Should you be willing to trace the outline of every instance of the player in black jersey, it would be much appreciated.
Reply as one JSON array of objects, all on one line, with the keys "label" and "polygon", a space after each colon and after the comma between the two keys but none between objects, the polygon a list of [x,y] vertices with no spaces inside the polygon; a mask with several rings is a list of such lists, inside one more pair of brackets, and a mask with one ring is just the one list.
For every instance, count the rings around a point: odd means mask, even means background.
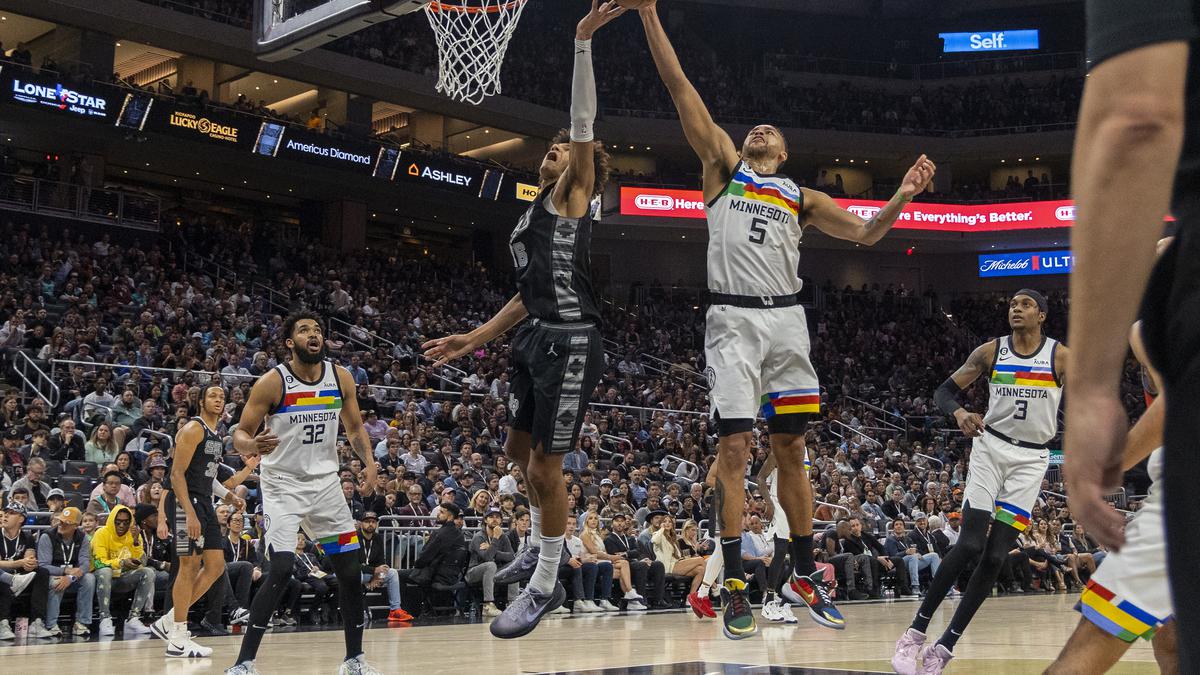
[{"label": "player in black jersey", "polygon": [[173,618],[167,613],[151,626],[153,634],[167,641],[166,656],[186,658],[210,656],[213,649],[195,644],[187,630],[188,610],[224,572],[224,555],[221,531],[212,502],[213,485],[223,453],[223,442],[215,430],[225,405],[225,393],[222,386],[211,384],[200,390],[200,414],[184,425],[177,434],[170,478],[176,520],[175,533],[175,552],[177,556],[177,572],[172,590]]},{"label": "player in black jersey", "polygon": [[593,200],[601,194],[608,175],[608,155],[591,130],[597,106],[591,59],[591,37],[594,31],[625,12],[616,3],[593,0],[590,12],[577,24],[570,135],[556,138],[540,167],[540,192],[509,238],[518,292],[496,316],[469,334],[443,337],[424,343],[425,355],[439,365],[468,354],[528,317],[532,319],[519,330],[513,342],[513,374],[510,398],[511,426],[505,450],[527,476],[532,518],[530,545],[496,578],[498,583],[509,583],[530,575],[530,584],[491,625],[492,635],[503,638],[521,637],[534,629],[544,614],[562,605],[566,590],[556,581],[566,524],[566,494],[562,474],[562,455],[574,448],[590,394],[599,381],[605,360],[599,330],[600,314],[590,279],[590,248]]}]

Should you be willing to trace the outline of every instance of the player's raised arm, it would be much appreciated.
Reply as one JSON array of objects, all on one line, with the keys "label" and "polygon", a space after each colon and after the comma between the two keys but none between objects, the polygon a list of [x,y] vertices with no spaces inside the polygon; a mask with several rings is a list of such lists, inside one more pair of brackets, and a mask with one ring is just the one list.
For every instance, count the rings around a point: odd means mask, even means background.
[{"label": "player's raised arm", "polygon": [[923,154],[907,172],[898,190],[882,209],[869,219],[865,220],[839,206],[828,194],[805,188],[800,189],[804,195],[805,219],[819,230],[830,236],[870,246],[878,242],[892,227],[907,204],[930,185],[936,170],[936,165]]},{"label": "player's raised arm", "polygon": [[519,294],[514,296],[500,311],[487,322],[468,334],[457,334],[429,340],[422,344],[425,358],[435,361],[434,366],[436,368],[470,353],[479,347],[506,332],[526,317],[528,313]]},{"label": "player's raised arm", "polygon": [[958,394],[989,369],[994,359],[996,346],[994,341],[979,346],[973,351],[964,364],[940,385],[934,394],[935,405],[945,413],[954,417],[964,435],[974,437],[981,435],[985,427],[980,414],[967,411],[957,401]]},{"label": "player's raised arm", "polygon": [[590,12],[578,23],[574,44],[575,53],[571,111],[570,146],[568,165],[555,187],[554,200],[561,213],[576,217],[585,214],[597,190],[596,147],[593,128],[598,106],[592,58],[592,37],[595,31],[623,14],[627,10],[611,0],[600,4],[599,0],[592,0]]},{"label": "player's raised arm", "polygon": [[738,151],[728,134],[714,122],[707,108],[695,88],[685,75],[673,48],[657,14],[656,4],[651,4],[639,10],[652,55],[661,78],[668,89],[676,106],[688,142],[700,158],[705,168],[705,198],[710,200],[725,183],[739,160]]},{"label": "player's raised arm", "polygon": [[263,421],[273,406],[279,402],[282,396],[283,382],[277,370],[272,369],[260,378],[252,388],[233,436],[234,447],[243,457],[269,454],[279,444],[279,440],[269,429],[263,428],[261,432],[256,434],[263,425]]}]

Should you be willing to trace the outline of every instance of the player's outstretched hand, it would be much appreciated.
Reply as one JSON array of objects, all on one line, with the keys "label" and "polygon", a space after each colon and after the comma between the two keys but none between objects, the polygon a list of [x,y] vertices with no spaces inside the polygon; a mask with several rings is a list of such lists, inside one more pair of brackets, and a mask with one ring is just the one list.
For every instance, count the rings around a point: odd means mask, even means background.
[{"label": "player's outstretched hand", "polygon": [[621,6],[614,0],[608,0],[602,4],[597,0],[592,0],[590,12],[577,24],[576,40],[589,40],[596,30],[620,16],[626,12],[626,8]]},{"label": "player's outstretched hand", "polygon": [[910,199],[925,191],[931,183],[936,171],[936,165],[923,153],[905,175],[901,183],[899,190],[901,194]]},{"label": "player's outstretched hand", "polygon": [[956,421],[960,429],[964,435],[971,438],[981,436],[984,430],[984,426],[982,418],[978,413],[968,412],[964,410],[960,410],[955,416]]},{"label": "player's outstretched hand", "polygon": [[457,334],[431,340],[422,344],[425,358],[435,361],[434,366],[436,368],[470,353],[476,346],[466,334]]},{"label": "player's outstretched hand", "polygon": [[255,447],[256,452],[260,455],[266,455],[271,453],[279,444],[279,438],[270,432],[264,429],[263,431],[254,437]]},{"label": "player's outstretched hand", "polygon": [[1064,448],[1064,472],[1071,515],[1086,527],[1088,533],[1101,544],[1115,551],[1123,545],[1125,518],[1103,499],[1107,491],[1119,487],[1122,474],[1120,469],[1128,428],[1123,405],[1116,395],[1091,395],[1082,392],[1068,403],[1066,414]]}]

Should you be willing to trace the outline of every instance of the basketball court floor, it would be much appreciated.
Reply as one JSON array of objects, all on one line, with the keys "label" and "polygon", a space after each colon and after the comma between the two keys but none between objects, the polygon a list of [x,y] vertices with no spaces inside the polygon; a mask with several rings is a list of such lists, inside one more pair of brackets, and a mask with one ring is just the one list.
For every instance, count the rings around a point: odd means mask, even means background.
[{"label": "basketball court floor", "polygon": [[[493,639],[481,623],[469,624],[370,628],[365,635],[366,652],[374,665],[386,673],[431,675],[445,673],[561,673],[685,675],[733,674],[826,675],[891,672],[889,661],[896,638],[907,626],[917,605],[913,601],[844,604],[849,629],[840,632],[823,629],[804,617],[797,627],[760,624],[759,636],[735,642],[722,636],[716,620],[702,621],[680,611],[627,616],[590,614],[579,617],[549,618],[531,635],[510,642]],[[1072,609],[1078,594],[1013,596],[988,599],[965,635],[947,672],[962,675],[1022,675],[1039,673],[1057,654],[1079,618]],[[0,671],[12,673],[142,674],[208,675],[221,673],[236,657],[240,636],[199,639],[216,650],[212,659],[187,662],[163,658],[163,642],[151,639],[49,643],[0,647]],[[335,674],[344,652],[341,630],[307,631],[277,629],[266,635],[257,665],[263,675]],[[1150,645],[1139,642],[1111,672],[1123,675],[1158,672]],[[930,627],[931,635],[940,635],[957,600],[949,600]]]}]

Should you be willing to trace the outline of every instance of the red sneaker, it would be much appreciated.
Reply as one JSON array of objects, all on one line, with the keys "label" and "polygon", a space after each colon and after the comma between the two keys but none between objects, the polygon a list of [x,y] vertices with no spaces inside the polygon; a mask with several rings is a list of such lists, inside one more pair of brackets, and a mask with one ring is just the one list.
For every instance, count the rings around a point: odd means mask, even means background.
[{"label": "red sneaker", "polygon": [[687,602],[698,618],[716,618],[716,614],[712,606],[711,598],[707,597],[701,597],[697,592],[692,592],[687,597]]},{"label": "red sneaker", "polygon": [[389,622],[405,622],[412,621],[413,617],[407,612],[401,608],[398,608],[389,612],[388,619]]}]

